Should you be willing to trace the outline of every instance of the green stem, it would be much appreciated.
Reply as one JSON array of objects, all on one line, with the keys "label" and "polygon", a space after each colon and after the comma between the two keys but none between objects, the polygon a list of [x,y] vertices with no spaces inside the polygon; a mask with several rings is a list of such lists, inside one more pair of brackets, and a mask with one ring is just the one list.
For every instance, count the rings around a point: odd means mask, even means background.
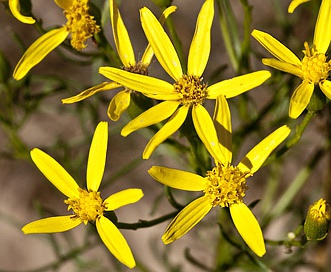
[{"label": "green stem", "polygon": [[176,201],[173,195],[170,187],[168,186],[163,187],[165,188],[165,193],[167,198],[169,202],[175,209],[180,210],[184,207]]},{"label": "green stem", "polygon": [[119,229],[127,229],[136,230],[141,228],[145,228],[160,224],[161,223],[176,216],[178,212],[179,211],[176,211],[171,213],[149,221],[144,220],[140,220],[136,223],[127,223],[117,222],[116,225]]},{"label": "green stem", "polygon": [[295,197],[303,186],[307,180],[307,179],[312,171],[312,170],[317,164],[327,150],[326,148],[320,148],[322,149],[317,150],[306,167],[301,170],[297,175],[291,184],[279,200],[274,206],[274,208],[269,214],[264,221],[263,226],[265,226],[274,218],[275,218],[284,212],[289,206],[292,202]]},{"label": "green stem", "polygon": [[[51,271],[55,271],[62,265],[66,262],[71,260],[81,254],[82,254],[83,251],[88,250],[93,248],[98,243],[90,244],[92,243],[88,243],[80,247],[76,248],[61,256],[55,261],[38,268],[29,270],[23,270],[26,272],[36,272]],[[2,272],[15,272],[12,270],[0,270]],[[19,271],[14,271],[17,272]]]},{"label": "green stem", "polygon": [[309,111],[308,109],[308,111],[300,125],[296,127],[295,135],[288,141],[286,145],[287,149],[291,148],[294,145],[300,140],[303,133],[309,123],[316,114],[316,112],[314,111]]},{"label": "green stem", "polygon": [[186,259],[193,265],[196,267],[200,268],[202,270],[211,272],[212,271],[214,270],[208,267],[202,262],[197,260],[191,253],[189,248],[185,248],[184,254]]},{"label": "green stem", "polygon": [[249,5],[248,0],[241,0],[244,12],[243,35],[243,39],[241,47],[241,57],[240,55],[241,65],[240,64],[239,68],[242,72],[245,68],[245,70],[249,68],[249,58],[250,50],[251,32],[252,12],[252,6]]},{"label": "green stem", "polygon": [[295,130],[295,134],[289,139],[283,147],[276,152],[274,153],[270,156],[269,157],[264,164],[264,165],[268,164],[276,159],[280,157],[287,151],[296,144],[298,143],[301,138],[304,131],[309,123],[316,114],[316,112],[314,111],[309,111],[308,109],[307,113],[301,123],[297,126]]},{"label": "green stem", "polygon": [[[235,46],[238,45],[237,37],[238,37],[237,33],[237,29],[235,23],[230,26],[228,24],[227,17],[228,15],[228,19],[231,19],[229,15],[231,10],[227,1],[219,0],[215,2],[218,9],[219,15],[219,22],[226,49],[227,52],[232,66],[235,71],[238,71],[239,67],[238,60],[238,55],[237,55]],[[234,43],[233,39],[235,37],[237,43]],[[232,35],[230,34],[233,33]]]},{"label": "green stem", "polygon": [[184,72],[185,74],[187,70],[186,66],[186,62],[184,59],[183,49],[182,44],[177,33],[173,20],[170,16],[169,16],[166,21],[166,25],[169,31],[170,36],[172,40],[178,56],[181,63],[182,68]]}]

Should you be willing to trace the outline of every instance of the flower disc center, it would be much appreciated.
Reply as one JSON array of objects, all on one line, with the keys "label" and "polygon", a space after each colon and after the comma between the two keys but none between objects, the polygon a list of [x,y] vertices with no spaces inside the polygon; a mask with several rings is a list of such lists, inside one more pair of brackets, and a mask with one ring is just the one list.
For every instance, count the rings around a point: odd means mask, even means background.
[{"label": "flower disc center", "polygon": [[105,209],[106,208],[101,197],[100,196],[100,192],[88,191],[79,188],[79,198],[75,197],[69,198],[63,202],[68,205],[68,210],[72,209],[75,215],[75,218],[80,218],[86,225],[90,221],[94,221],[100,216],[102,216]]},{"label": "flower disc center", "polygon": [[207,172],[207,185],[204,191],[205,195],[209,196],[211,203],[214,206],[218,205],[222,207],[227,207],[233,204],[241,203],[246,191],[249,188],[246,184],[246,177],[250,175],[249,173],[245,173],[241,171],[238,167],[230,165],[226,166],[219,164],[211,170]]},{"label": "flower disc center", "polygon": [[202,82],[202,78],[190,75],[183,75],[183,77],[179,79],[176,83],[174,83],[175,90],[182,95],[181,102],[184,105],[195,105],[203,103],[207,94],[206,92],[207,86],[208,85]]},{"label": "flower disc center", "polygon": [[89,9],[87,2],[87,0],[74,0],[70,8],[65,10],[64,13],[68,21],[67,20],[66,26],[68,30],[71,34],[71,43],[72,47],[79,51],[86,47],[86,40],[96,34],[100,31],[100,27],[96,23],[93,16],[89,15],[88,11]]},{"label": "flower disc center", "polygon": [[331,66],[329,62],[326,61],[326,57],[324,53],[319,53],[313,48],[309,48],[307,43],[305,43],[305,51],[304,49],[305,56],[302,61],[302,64],[303,78],[310,81],[314,83],[318,83],[324,80],[328,77],[329,71],[331,70]]}]

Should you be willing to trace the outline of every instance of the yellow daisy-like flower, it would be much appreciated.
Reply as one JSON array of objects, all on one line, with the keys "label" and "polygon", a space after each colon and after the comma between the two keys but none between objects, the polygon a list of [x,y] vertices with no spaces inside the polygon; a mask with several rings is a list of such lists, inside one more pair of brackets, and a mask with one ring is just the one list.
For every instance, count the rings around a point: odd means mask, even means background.
[{"label": "yellow daisy-like flower", "polygon": [[170,117],[168,121],[152,138],[147,145],[143,153],[143,158],[148,159],[157,146],[178,130],[185,120],[191,109],[195,128],[199,136],[206,147],[211,152],[217,148],[217,136],[211,119],[207,111],[202,105],[205,99],[216,99],[219,95],[223,95],[227,98],[231,98],[251,89],[263,83],[271,74],[267,71],[260,71],[220,82],[209,86],[203,82],[202,75],[207,63],[210,54],[211,34],[211,27],[214,15],[214,0],[208,0],[204,2],[198,17],[194,36],[191,45],[188,58],[188,69],[187,74],[184,74],[177,54],[171,41],[161,25],[149,9],[145,7],[140,10],[142,26],[147,38],[151,45],[158,60],[167,73],[174,79],[175,83],[172,84],[156,78],[144,75],[135,74],[115,68],[107,67],[100,67],[99,72],[108,78],[126,87],[142,93],[147,97],[163,101],[149,109],[128,123],[121,131],[122,136],[126,136],[137,130],[160,122]]},{"label": "yellow daisy-like flower", "polygon": [[40,37],[29,47],[17,64],[14,71],[13,76],[16,80],[22,79],[29,71],[32,68],[42,61],[48,54],[58,46],[71,34],[71,43],[72,47],[79,51],[86,47],[86,40],[99,32],[100,28],[96,23],[93,16],[89,15],[88,0],[55,0],[55,3],[64,10],[64,14],[67,18],[67,22],[63,27],[51,30]]},{"label": "yellow daisy-like flower", "polygon": [[328,233],[331,220],[331,208],[329,204],[325,199],[321,198],[309,207],[307,215],[305,220],[304,227],[304,231],[306,235],[308,240],[321,240],[325,239]]},{"label": "yellow daisy-like flower", "polygon": [[277,69],[297,76],[301,78],[302,82],[293,93],[290,101],[289,116],[294,119],[298,118],[307,106],[313,93],[315,85],[318,84],[323,93],[331,100],[331,82],[327,80],[331,67],[331,60],[327,61],[326,53],[331,40],[331,0],[323,0],[321,5],[316,23],[313,44],[311,49],[306,41],[304,45],[305,50],[303,50],[304,56],[302,60],[301,60],[285,46],[269,34],[258,30],[253,30],[252,35],[255,39],[273,55],[277,58],[276,59],[266,58],[262,60],[263,64],[270,66]]},{"label": "yellow daisy-like flower", "polygon": [[36,20],[31,17],[22,15],[20,12],[20,5],[19,0],[9,0],[8,3],[9,3],[9,7],[12,13],[15,18],[23,23],[28,24],[34,24]]},{"label": "yellow daisy-like flower", "polygon": [[181,237],[191,229],[215,206],[228,207],[235,226],[247,245],[259,256],[263,256],[266,251],[262,232],[258,222],[253,214],[243,201],[247,188],[246,179],[254,174],[261,166],[270,154],[290,133],[290,129],[286,126],[281,127],[269,135],[257,145],[241,160],[237,166],[232,165],[232,153],[231,149],[232,135],[231,123],[224,111],[229,111],[226,101],[223,95],[217,99],[217,105],[214,116],[217,126],[220,130],[219,136],[220,140],[219,145],[224,156],[224,160],[218,161],[218,157],[214,157],[215,167],[203,177],[196,174],[160,166],[154,166],[150,168],[149,173],[156,180],[163,184],[177,189],[191,191],[202,191],[204,195],[194,200],[183,209],[179,213],[172,221],[167,228],[162,238],[163,242],[166,244],[170,243]]},{"label": "yellow daisy-like flower", "polygon": [[131,251],[124,237],[113,223],[103,215],[105,211],[113,211],[121,207],[138,201],[144,195],[141,189],[127,189],[116,193],[103,200],[98,190],[103,176],[106,159],[106,155],[108,138],[108,122],[100,122],[95,131],[90,149],[87,168],[87,189],[80,188],[76,182],[60,164],[51,157],[39,149],[32,149],[31,156],[33,161],[39,169],[54,186],[68,198],[63,202],[68,205],[68,210],[73,210],[73,215],[58,216],[41,219],[27,224],[21,229],[25,234],[40,233],[50,233],[63,232],[71,229],[83,223],[93,222],[102,240],[111,253],[122,263],[131,268],[135,267],[135,261]]},{"label": "yellow daisy-like flower", "polygon": [[[129,37],[128,32],[125,26],[115,1],[110,0],[110,18],[112,26],[114,39],[118,54],[124,66],[123,69],[132,73],[147,75],[147,70],[154,54],[150,45],[148,45],[140,61],[136,62],[132,44]],[[127,109],[130,104],[132,90],[125,88],[114,96],[109,105],[107,113],[110,119],[114,121],[118,120],[123,112]],[[87,98],[99,92],[111,90],[124,86],[115,82],[103,82],[84,91],[75,96],[62,100],[63,104],[68,104],[78,102]],[[169,6],[163,13],[160,19],[160,23],[163,24],[168,16],[176,10],[176,6]]]},{"label": "yellow daisy-like flower", "polygon": [[306,2],[311,1],[309,0],[292,0],[288,8],[288,13],[293,13],[296,8],[300,5]]}]

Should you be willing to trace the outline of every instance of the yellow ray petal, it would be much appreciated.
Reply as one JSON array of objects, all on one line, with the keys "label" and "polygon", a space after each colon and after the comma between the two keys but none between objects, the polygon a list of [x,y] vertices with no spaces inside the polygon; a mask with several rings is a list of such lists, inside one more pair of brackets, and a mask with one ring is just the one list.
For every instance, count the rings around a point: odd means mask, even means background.
[{"label": "yellow ray petal", "polygon": [[218,141],[218,137],[212,120],[207,110],[203,106],[199,104],[199,105],[193,107],[192,112],[193,123],[196,131],[199,137],[212,157],[214,158],[215,162],[220,162],[224,164],[227,160],[221,149]]},{"label": "yellow ray petal", "polygon": [[54,0],[55,3],[61,8],[66,10],[70,9],[70,8],[73,4],[74,0]]},{"label": "yellow ray petal", "polygon": [[276,130],[270,134],[252,149],[247,154],[241,161],[238,165],[241,171],[245,172],[248,171],[252,174],[256,172],[261,166],[268,157],[272,151],[280,145],[289,135],[291,130],[285,125]]},{"label": "yellow ray petal", "polygon": [[114,194],[110,196],[104,200],[104,204],[106,204],[106,211],[113,211],[119,208],[136,202],[140,200],[143,196],[144,195],[142,190],[140,189],[130,188],[132,189],[129,189],[123,190]]},{"label": "yellow ray petal", "polygon": [[331,38],[331,0],[323,0],[321,3],[320,9],[318,15],[318,16],[315,27],[314,38],[313,43],[319,53],[326,53],[328,48],[330,44]]},{"label": "yellow ray petal", "polygon": [[289,116],[294,119],[298,118],[305,109],[307,106],[309,102],[313,92],[314,88],[314,83],[309,83],[308,81],[304,80],[297,88],[294,92],[292,96],[290,101],[289,112]]},{"label": "yellow ray petal", "polygon": [[133,49],[128,32],[123,22],[122,18],[115,1],[111,0],[110,1],[110,18],[112,26],[113,34],[114,39],[118,54],[124,66],[127,67],[134,66],[136,63]]},{"label": "yellow ray petal", "polygon": [[189,109],[189,106],[182,106],[175,112],[167,122],[150,140],[146,146],[144,151],[143,154],[143,159],[149,159],[152,153],[158,146],[179,129],[185,120]]},{"label": "yellow ray petal", "polygon": [[184,235],[203,219],[204,216],[211,210],[212,206],[208,197],[206,196],[202,196],[188,204],[172,221],[167,228],[165,232],[162,237],[164,244],[168,244],[178,239]]},{"label": "yellow ray petal", "polygon": [[292,0],[292,1],[289,6],[288,9],[288,13],[293,13],[294,11],[300,4],[310,1],[311,0]]},{"label": "yellow ray petal", "polygon": [[79,219],[77,219],[73,218],[73,215],[69,215],[65,216],[59,216],[46,218],[34,221],[25,225],[22,229],[23,233],[25,234],[50,233],[54,233],[63,232],[71,229],[77,226],[83,222]]},{"label": "yellow ray petal", "polygon": [[252,251],[260,257],[262,257],[266,252],[262,231],[260,227],[258,222],[253,214],[250,210],[243,202],[239,204],[234,204],[229,207],[230,209],[231,216],[236,227],[239,233],[248,246],[252,249]]},{"label": "yellow ray petal", "polygon": [[111,253],[122,263],[130,268],[135,267],[135,261],[130,248],[126,241],[124,237],[114,224],[109,220],[103,216],[101,216],[100,219],[96,220],[96,227],[101,239]]},{"label": "yellow ray petal", "polygon": [[232,160],[232,132],[231,117],[229,107],[227,102],[224,96],[222,95],[217,97],[216,102],[214,114],[213,118],[215,127],[220,145],[220,148],[225,158],[225,165],[231,164]]},{"label": "yellow ray petal", "polygon": [[296,66],[292,64],[286,62],[280,61],[276,59],[268,58],[263,58],[262,61],[263,64],[274,68],[284,72],[292,74],[301,78],[303,77],[303,72],[301,66]]},{"label": "yellow ray petal", "polygon": [[231,98],[236,96],[242,93],[250,90],[260,85],[265,81],[271,76],[270,72],[266,70],[254,72],[239,76],[235,77],[231,79],[221,81],[221,82],[214,84],[208,87],[207,92],[207,98],[214,99],[220,95],[224,95],[227,98]]},{"label": "yellow ray petal", "polygon": [[194,36],[192,40],[188,57],[188,69],[187,73],[194,76],[201,77],[204,71],[209,58],[211,42],[211,28],[214,16],[214,0],[206,0],[203,5],[199,13],[197,20]]},{"label": "yellow ray petal", "polygon": [[110,119],[114,121],[117,121],[120,117],[123,112],[129,107],[131,99],[131,93],[129,90],[125,90],[116,94],[112,99],[109,105],[108,110],[107,112]]},{"label": "yellow ray petal", "polygon": [[108,122],[100,122],[97,127],[94,134],[90,148],[88,161],[87,168],[87,189],[97,192],[99,188],[103,175],[106,161],[106,157],[108,140]]},{"label": "yellow ray petal", "polygon": [[92,96],[93,95],[99,92],[106,91],[121,87],[123,86],[119,84],[114,82],[104,82],[100,84],[99,84],[88,89],[83,91],[80,93],[74,96],[64,99],[62,99],[62,103],[67,104],[69,104],[81,101]]},{"label": "yellow ray petal", "polygon": [[19,0],[9,0],[9,7],[12,13],[15,18],[23,23],[30,24],[34,24],[35,22],[35,20],[31,17],[25,16],[20,13],[20,5]]},{"label": "yellow ray petal", "polygon": [[163,184],[173,188],[182,190],[191,191],[201,191],[205,189],[206,185],[206,179],[203,177],[196,174],[176,169],[169,168],[160,166],[152,166],[147,172],[156,180]]},{"label": "yellow ray petal", "polygon": [[[149,66],[152,59],[154,55],[154,52],[152,48],[150,42],[147,46],[142,58],[141,57],[141,62],[148,66]],[[164,10],[159,20],[160,24],[163,25],[170,14],[171,14],[176,11],[177,7],[175,6],[170,6]]]},{"label": "yellow ray petal", "polygon": [[32,44],[26,51],[16,66],[14,71],[13,76],[16,80],[22,79],[29,71],[32,68],[44,59],[46,56],[48,54],[65,40],[69,33],[65,27],[52,30],[43,35]]},{"label": "yellow ray petal", "polygon": [[121,134],[124,137],[135,131],[140,129],[160,122],[166,119],[172,115],[176,110],[180,104],[179,102],[175,101],[165,101],[158,104],[147,110],[131,121],[122,129]]},{"label": "yellow ray petal", "polygon": [[299,58],[290,50],[276,39],[269,34],[258,30],[253,30],[252,35],[259,43],[273,55],[277,58],[282,61],[287,62],[296,66],[301,66],[301,62]]},{"label": "yellow ray petal", "polygon": [[30,153],[33,161],[39,169],[50,182],[61,192],[68,197],[74,197],[79,195],[78,190],[79,186],[76,182],[64,168],[55,160],[47,154],[39,149],[35,148]]},{"label": "yellow ray petal", "polygon": [[146,96],[151,98],[160,99],[159,95],[160,96],[166,96],[173,99],[170,100],[180,99],[179,94],[175,92],[173,85],[165,81],[151,77],[138,74],[136,74],[119,69],[110,67],[102,67],[99,69],[99,73],[112,80],[119,83],[128,88],[134,90],[141,92]]},{"label": "yellow ray petal", "polygon": [[142,24],[143,29],[148,40],[151,45],[156,56],[161,65],[170,76],[176,81],[181,78],[183,73],[182,71],[181,64],[176,51],[170,39],[164,30],[162,26],[148,8],[144,7],[145,8],[140,9],[140,13]]},{"label": "yellow ray petal", "polygon": [[326,81],[321,82],[319,85],[323,93],[330,99],[331,99],[331,82],[328,80],[324,80]]}]

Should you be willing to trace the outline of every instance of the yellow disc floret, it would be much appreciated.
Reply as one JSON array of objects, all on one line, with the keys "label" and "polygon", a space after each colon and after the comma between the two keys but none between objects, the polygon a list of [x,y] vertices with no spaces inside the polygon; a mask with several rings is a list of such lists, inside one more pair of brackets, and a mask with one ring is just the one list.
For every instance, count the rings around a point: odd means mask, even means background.
[{"label": "yellow disc floret", "polygon": [[73,217],[81,219],[86,225],[90,221],[95,221],[98,217],[102,216],[105,209],[106,208],[101,197],[100,196],[100,192],[91,191],[87,191],[79,188],[79,197],[71,197],[64,201],[68,206],[68,210],[72,209],[75,215]]},{"label": "yellow disc floret", "polygon": [[307,80],[310,82],[314,83],[318,83],[324,80],[328,77],[331,67],[330,62],[325,61],[327,59],[324,53],[318,53],[314,47],[310,49],[307,42],[305,42],[304,47],[305,45],[305,50],[303,51],[305,55],[305,56],[302,61],[302,63],[303,79]]},{"label": "yellow disc floret", "polygon": [[310,206],[309,211],[309,212],[314,219],[318,219],[325,218],[329,220],[331,220],[331,209],[328,203],[324,199],[320,199],[312,205]]},{"label": "yellow disc floret", "polygon": [[242,172],[238,167],[230,165],[226,166],[219,164],[211,170],[207,172],[207,185],[204,191],[205,195],[209,196],[212,205],[215,206],[227,207],[233,204],[241,203],[246,191],[249,188],[246,184],[246,177],[250,176],[250,173],[246,172]]},{"label": "yellow disc floret", "polygon": [[183,75],[183,77],[178,80],[174,85],[176,91],[181,94],[182,98],[181,99],[181,103],[184,105],[194,105],[201,104],[205,100],[206,94],[207,85],[206,84],[202,82],[202,78],[190,75]]},{"label": "yellow disc floret", "polygon": [[75,49],[80,51],[86,47],[86,40],[96,34],[100,31],[100,27],[96,23],[93,16],[89,15],[88,11],[89,9],[87,0],[74,0],[70,8],[65,10],[64,13],[68,21],[67,20],[66,26],[68,30],[71,34],[71,44]]}]

